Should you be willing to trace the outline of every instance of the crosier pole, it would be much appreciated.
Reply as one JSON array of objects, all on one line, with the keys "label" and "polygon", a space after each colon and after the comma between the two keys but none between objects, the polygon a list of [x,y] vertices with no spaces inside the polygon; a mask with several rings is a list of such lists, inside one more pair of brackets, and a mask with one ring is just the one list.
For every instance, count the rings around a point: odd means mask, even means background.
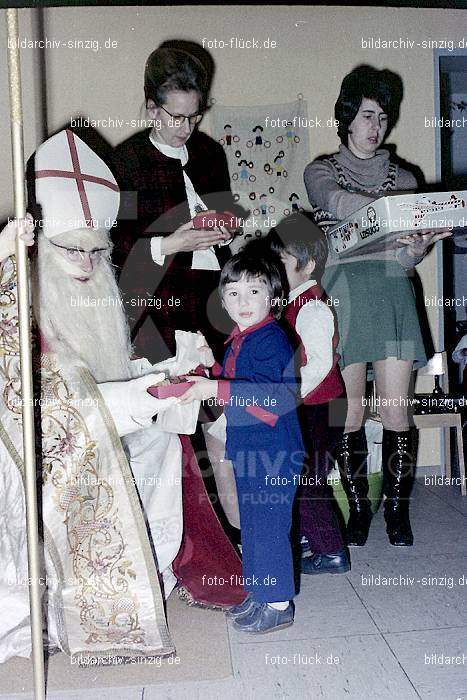
[{"label": "crosier pole", "polygon": [[[32,651],[35,700],[45,700],[45,683],[44,668],[40,579],[40,558],[38,528],[38,515],[36,489],[36,465],[32,373],[32,358],[30,337],[29,278],[28,259],[26,246],[17,236],[16,245],[18,292],[20,356],[25,482],[25,488],[27,512],[27,528],[28,560],[30,584],[29,590],[31,617]],[[8,68],[10,99],[10,111],[13,165],[15,219],[25,218],[25,193],[20,62],[18,43],[18,14],[16,9],[6,9],[8,44]]]}]

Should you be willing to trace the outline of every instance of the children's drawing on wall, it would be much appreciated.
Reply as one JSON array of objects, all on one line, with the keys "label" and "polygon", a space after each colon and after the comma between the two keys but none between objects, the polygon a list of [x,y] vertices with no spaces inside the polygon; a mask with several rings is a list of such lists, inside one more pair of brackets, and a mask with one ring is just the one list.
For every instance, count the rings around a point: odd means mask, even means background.
[{"label": "children's drawing on wall", "polygon": [[284,151],[281,150],[274,159],[274,170],[277,177],[284,177],[284,178],[288,176],[288,171],[284,168],[283,161],[284,155]]},{"label": "children's drawing on wall", "polygon": [[246,240],[266,234],[268,230],[286,216],[301,209],[301,202],[307,202],[302,175],[309,160],[309,140],[307,128],[300,125],[309,123],[306,100],[300,99],[290,103],[274,105],[241,107],[227,107],[216,104],[211,111],[212,135],[224,148],[228,161],[232,190],[236,199],[250,214],[245,223],[243,237],[237,238],[233,245],[234,250],[240,248]]},{"label": "children's drawing on wall", "polygon": [[249,183],[252,183],[256,181],[256,176],[249,171],[253,169],[254,165],[253,161],[248,161],[242,158],[237,164],[238,170],[232,173],[231,176],[232,181],[237,183],[237,186],[243,188],[247,187]]},{"label": "children's drawing on wall", "polygon": [[264,128],[260,125],[256,125],[252,130],[253,135],[253,139],[247,140],[247,147],[254,150],[259,150],[263,148],[271,148],[271,141],[263,139],[263,134]]},{"label": "children's drawing on wall", "polygon": [[223,128],[224,133],[223,137],[219,140],[222,145],[227,148],[231,147],[233,143],[237,143],[239,140],[239,135],[232,135],[232,125],[227,123]]}]

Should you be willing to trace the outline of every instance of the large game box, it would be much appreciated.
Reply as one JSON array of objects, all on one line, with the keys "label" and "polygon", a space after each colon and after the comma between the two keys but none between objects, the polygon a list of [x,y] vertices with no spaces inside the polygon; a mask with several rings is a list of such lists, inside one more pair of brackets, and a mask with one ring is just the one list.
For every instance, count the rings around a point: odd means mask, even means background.
[{"label": "large game box", "polygon": [[467,191],[457,191],[453,192],[443,192],[386,196],[376,200],[358,210],[328,231],[327,235],[331,258],[336,259],[349,258],[355,255],[371,253],[400,246],[396,240],[405,234],[448,228],[459,229],[459,234],[467,225]]}]

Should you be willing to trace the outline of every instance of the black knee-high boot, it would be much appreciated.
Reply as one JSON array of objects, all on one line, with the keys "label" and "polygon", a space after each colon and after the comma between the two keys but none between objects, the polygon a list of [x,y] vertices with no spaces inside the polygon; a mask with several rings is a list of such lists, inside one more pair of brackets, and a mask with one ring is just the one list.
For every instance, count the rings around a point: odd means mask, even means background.
[{"label": "black knee-high boot", "polygon": [[414,479],[416,456],[416,443],[417,431],[413,428],[401,433],[384,429],[382,446],[383,480],[383,493],[386,497],[384,503],[384,515],[386,522],[386,528],[390,543],[395,546],[413,546],[413,537],[409,517],[409,501]]},{"label": "black knee-high boot", "polygon": [[370,502],[368,498],[367,461],[368,451],[365,431],[362,427],[359,431],[348,433],[344,433],[338,445],[336,455],[343,487],[348,499],[350,513],[346,533],[346,540],[348,545],[357,546],[363,546],[367,539],[372,515]]}]

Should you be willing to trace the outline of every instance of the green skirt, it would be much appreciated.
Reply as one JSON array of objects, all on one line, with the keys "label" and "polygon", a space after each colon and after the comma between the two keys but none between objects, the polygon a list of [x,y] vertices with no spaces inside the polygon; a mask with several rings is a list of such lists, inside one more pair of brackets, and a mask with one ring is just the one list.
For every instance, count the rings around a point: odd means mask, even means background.
[{"label": "green skirt", "polygon": [[341,368],[354,363],[371,362],[392,357],[399,359],[413,361],[416,367],[424,365],[427,359],[416,308],[414,290],[405,270],[395,261],[368,260],[335,265],[326,269],[322,282],[328,296],[332,298],[338,320],[340,337],[338,349]]}]

